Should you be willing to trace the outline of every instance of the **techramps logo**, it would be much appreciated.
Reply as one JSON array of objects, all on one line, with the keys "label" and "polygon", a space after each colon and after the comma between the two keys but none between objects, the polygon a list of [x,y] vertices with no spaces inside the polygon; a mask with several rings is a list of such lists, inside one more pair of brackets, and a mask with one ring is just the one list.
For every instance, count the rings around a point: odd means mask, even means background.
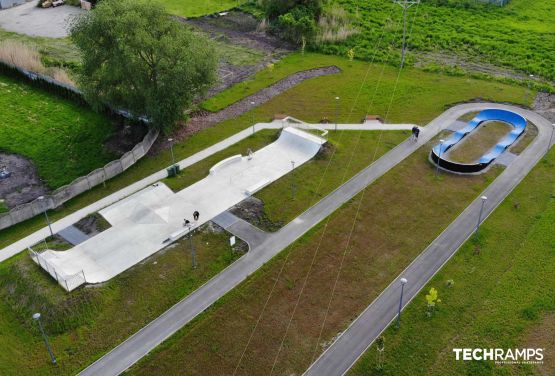
[{"label": "techramps logo", "polygon": [[503,349],[499,348],[490,348],[486,349],[478,348],[453,348],[453,352],[455,353],[455,359],[458,361],[493,361],[497,364],[543,364],[544,354],[544,349],[540,348]]}]

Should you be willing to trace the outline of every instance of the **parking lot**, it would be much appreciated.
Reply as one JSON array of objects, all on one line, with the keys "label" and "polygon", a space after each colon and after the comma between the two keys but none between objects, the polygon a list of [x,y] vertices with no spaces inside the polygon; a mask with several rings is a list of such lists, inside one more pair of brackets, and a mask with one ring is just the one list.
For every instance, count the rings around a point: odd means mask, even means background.
[{"label": "parking lot", "polygon": [[68,23],[73,17],[84,11],[79,8],[74,6],[65,5],[54,8],[41,9],[37,7],[38,0],[36,0],[8,9],[0,10],[0,27],[8,31],[35,36],[57,38],[62,38],[68,35],[67,29]]}]

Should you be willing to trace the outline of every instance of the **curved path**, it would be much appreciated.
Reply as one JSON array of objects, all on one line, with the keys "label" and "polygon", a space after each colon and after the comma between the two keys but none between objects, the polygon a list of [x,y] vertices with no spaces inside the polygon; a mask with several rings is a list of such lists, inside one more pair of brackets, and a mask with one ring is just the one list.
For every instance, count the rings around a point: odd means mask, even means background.
[{"label": "curved path", "polygon": [[[180,329],[276,255],[381,176],[418,149],[420,145],[411,141],[405,141],[390,151],[280,230],[270,235],[261,243],[253,247],[247,254],[188,296],[80,373],[80,375],[119,375]],[[376,337],[394,317],[395,309],[390,308],[399,303],[396,279],[363,314],[318,360],[307,372],[312,375],[340,375],[346,372]],[[407,287],[407,297],[412,298],[466,239],[474,227],[479,203],[475,200],[439,238],[409,266],[411,283]],[[486,216],[494,209],[531,169],[546,151],[551,124],[540,116],[532,112],[516,109],[537,125],[539,134],[535,141],[483,192],[491,197],[485,210]],[[510,106],[483,103],[458,105],[446,111],[422,130],[419,144],[425,143],[464,113],[489,108],[514,108]]]},{"label": "curved path", "polygon": [[[482,199],[476,198],[436,239],[390,284],[308,369],[305,375],[344,375],[396,317],[400,294],[400,278],[407,278],[408,282],[404,290],[403,308],[408,304],[472,234],[476,226]],[[523,179],[543,156],[550,146],[549,142],[552,126],[550,122],[534,112],[510,106],[493,104],[463,104],[450,109],[429,124],[426,128],[424,141],[428,140],[442,128],[451,123],[465,113],[490,108],[506,109],[518,112],[536,125],[539,131],[538,136],[483,192],[480,196],[485,195],[488,199],[484,207],[484,220]]]}]

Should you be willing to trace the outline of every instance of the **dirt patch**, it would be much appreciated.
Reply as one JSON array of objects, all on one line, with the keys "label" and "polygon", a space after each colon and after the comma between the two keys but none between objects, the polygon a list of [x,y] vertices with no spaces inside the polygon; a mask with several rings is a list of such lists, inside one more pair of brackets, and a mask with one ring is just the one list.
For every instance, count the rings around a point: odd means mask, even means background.
[{"label": "dirt patch", "polygon": [[111,226],[100,214],[96,213],[88,216],[75,223],[74,226],[80,230],[84,233],[92,237],[110,228]]},{"label": "dirt patch", "polygon": [[133,149],[135,145],[142,141],[148,130],[146,126],[142,124],[123,124],[117,127],[114,133],[104,144],[105,148],[111,153],[120,158],[125,153]]},{"label": "dirt patch", "polygon": [[527,348],[544,348],[544,363],[533,366],[534,374],[544,376],[555,375],[555,312],[544,316],[538,324],[533,326],[524,336],[523,343],[520,347]]},{"label": "dirt patch", "polygon": [[273,36],[267,35],[263,32],[258,31],[258,21],[250,15],[240,12],[230,12],[225,15],[217,17],[210,16],[193,19],[188,19],[181,17],[177,17],[177,19],[202,31],[207,34],[211,38],[218,41],[262,52],[265,56],[257,64],[247,65],[234,65],[229,63],[222,59],[219,65],[219,80],[218,84],[211,88],[208,93],[208,97],[212,96],[228,88],[233,85],[243,81],[265,67],[270,63],[275,62],[280,59],[286,54],[294,50],[294,46]]},{"label": "dirt patch", "polygon": [[273,222],[265,214],[263,201],[255,197],[250,197],[231,208],[229,211],[236,216],[248,222],[264,231],[274,232],[280,229],[284,224],[281,222]]},{"label": "dirt patch", "polygon": [[39,196],[47,194],[49,190],[39,177],[37,170],[32,162],[21,155],[0,153],[0,167],[5,166],[10,173],[11,171],[11,176],[0,181],[0,198],[4,199],[7,207],[10,208],[29,202]]},{"label": "dirt patch", "polygon": [[251,15],[240,12],[234,11],[219,17],[208,16],[194,19],[190,19],[178,18],[183,22],[198,28],[207,33],[213,37],[223,34],[229,39],[230,43],[248,48],[255,49],[271,54],[280,54],[289,52],[295,49],[293,45],[274,36],[269,35],[262,31],[258,31],[258,21]]}]

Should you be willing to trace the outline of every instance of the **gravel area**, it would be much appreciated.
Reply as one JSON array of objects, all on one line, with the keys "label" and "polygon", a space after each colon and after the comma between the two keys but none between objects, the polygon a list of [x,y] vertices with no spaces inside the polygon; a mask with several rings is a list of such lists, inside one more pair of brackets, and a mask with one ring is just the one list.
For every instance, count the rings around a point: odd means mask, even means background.
[{"label": "gravel area", "polygon": [[533,110],[555,124],[555,94],[545,93],[541,92],[537,94],[537,95],[533,103],[532,108]]}]

